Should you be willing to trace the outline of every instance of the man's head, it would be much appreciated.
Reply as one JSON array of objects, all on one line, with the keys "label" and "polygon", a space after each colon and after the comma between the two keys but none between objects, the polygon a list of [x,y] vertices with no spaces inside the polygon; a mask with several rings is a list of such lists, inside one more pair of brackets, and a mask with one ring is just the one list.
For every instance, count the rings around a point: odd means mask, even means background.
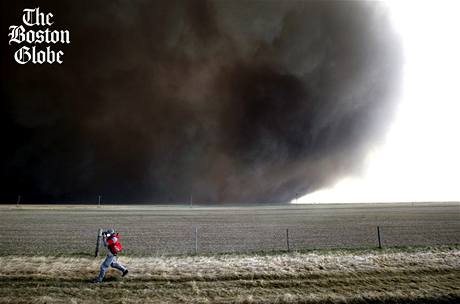
[{"label": "man's head", "polygon": [[115,230],[113,229],[108,229],[103,233],[108,237],[109,237],[115,234]]}]

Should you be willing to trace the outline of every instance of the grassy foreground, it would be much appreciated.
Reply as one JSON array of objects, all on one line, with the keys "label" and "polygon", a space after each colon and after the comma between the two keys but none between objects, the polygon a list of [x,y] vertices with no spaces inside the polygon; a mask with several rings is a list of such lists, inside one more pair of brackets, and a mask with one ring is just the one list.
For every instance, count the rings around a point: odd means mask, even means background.
[{"label": "grassy foreground", "polygon": [[109,271],[106,282],[97,286],[89,283],[97,274],[101,258],[61,256],[0,256],[0,303],[460,303],[460,247],[445,247],[369,250],[344,250],[242,255],[143,257],[121,257],[120,261],[129,265],[130,275],[122,279],[116,271]]}]

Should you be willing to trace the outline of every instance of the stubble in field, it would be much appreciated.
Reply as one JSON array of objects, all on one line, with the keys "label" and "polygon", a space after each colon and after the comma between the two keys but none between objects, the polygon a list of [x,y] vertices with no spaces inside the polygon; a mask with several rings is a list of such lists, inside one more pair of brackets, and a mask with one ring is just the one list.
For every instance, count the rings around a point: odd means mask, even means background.
[{"label": "stubble in field", "polygon": [[460,299],[460,249],[454,246],[411,250],[321,251],[256,255],[171,256],[165,257],[120,257],[121,261],[129,265],[130,275],[122,279],[117,271],[110,271],[105,282],[99,285],[93,285],[89,283],[97,274],[101,259],[81,257],[46,257],[0,256],[0,303],[141,303],[316,303],[320,302],[339,303],[458,303]]}]

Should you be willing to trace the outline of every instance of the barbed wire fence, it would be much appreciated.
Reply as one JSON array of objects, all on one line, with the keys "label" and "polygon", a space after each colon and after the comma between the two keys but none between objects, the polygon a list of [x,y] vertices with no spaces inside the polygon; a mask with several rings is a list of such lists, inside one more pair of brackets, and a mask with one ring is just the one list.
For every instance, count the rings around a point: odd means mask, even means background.
[{"label": "barbed wire fence", "polygon": [[377,226],[362,226],[358,230],[356,226],[318,227],[299,228],[295,227],[286,228],[272,227],[226,227],[222,228],[205,225],[201,226],[183,227],[173,232],[163,229],[155,231],[129,231],[120,229],[126,254],[143,255],[207,254],[238,253],[263,252],[298,251],[320,249],[338,249],[379,248],[405,246],[422,246],[460,244],[460,224],[453,224],[448,226],[416,226],[412,225],[402,226],[387,225]]}]

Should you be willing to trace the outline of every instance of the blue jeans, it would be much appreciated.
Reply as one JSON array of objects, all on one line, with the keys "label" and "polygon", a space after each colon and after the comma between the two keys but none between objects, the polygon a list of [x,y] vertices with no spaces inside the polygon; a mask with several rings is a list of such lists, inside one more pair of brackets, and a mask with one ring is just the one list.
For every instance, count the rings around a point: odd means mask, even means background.
[{"label": "blue jeans", "polygon": [[121,264],[117,262],[117,260],[116,256],[109,254],[105,259],[101,265],[100,267],[100,271],[99,275],[97,279],[101,283],[103,279],[105,275],[105,274],[109,268],[110,267],[120,270],[122,272],[124,272],[127,268],[126,266]]}]

